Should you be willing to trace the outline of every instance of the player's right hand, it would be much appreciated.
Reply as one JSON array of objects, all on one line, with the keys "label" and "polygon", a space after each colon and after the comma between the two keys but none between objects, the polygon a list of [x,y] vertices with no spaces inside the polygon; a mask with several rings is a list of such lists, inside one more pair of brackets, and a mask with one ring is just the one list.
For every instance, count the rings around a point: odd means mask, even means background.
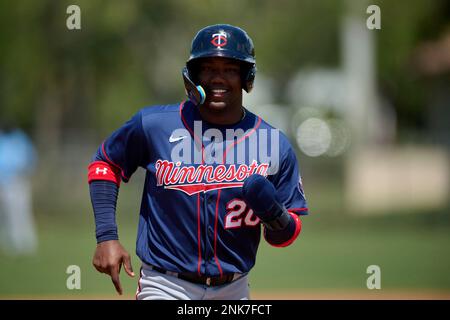
[{"label": "player's right hand", "polygon": [[277,192],[273,184],[263,176],[258,174],[253,174],[246,179],[242,188],[242,194],[243,198],[247,204],[253,211],[254,214],[264,222],[273,220],[274,219],[281,215],[284,208],[277,196]]},{"label": "player's right hand", "polygon": [[118,240],[109,240],[97,244],[96,250],[93,259],[93,265],[99,272],[109,274],[117,291],[121,296],[123,292],[119,276],[122,264],[123,264],[126,272],[130,277],[134,277],[134,273],[132,268],[131,259],[129,254],[123,247]]}]

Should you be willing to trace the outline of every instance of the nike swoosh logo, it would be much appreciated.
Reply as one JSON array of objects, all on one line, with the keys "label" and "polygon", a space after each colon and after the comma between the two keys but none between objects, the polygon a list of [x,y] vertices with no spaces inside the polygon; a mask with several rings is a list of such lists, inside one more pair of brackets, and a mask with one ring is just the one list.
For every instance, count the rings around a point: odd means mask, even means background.
[{"label": "nike swoosh logo", "polygon": [[187,138],[187,136],[183,136],[175,137],[171,135],[169,138],[169,142],[171,143],[179,141],[183,139]]}]

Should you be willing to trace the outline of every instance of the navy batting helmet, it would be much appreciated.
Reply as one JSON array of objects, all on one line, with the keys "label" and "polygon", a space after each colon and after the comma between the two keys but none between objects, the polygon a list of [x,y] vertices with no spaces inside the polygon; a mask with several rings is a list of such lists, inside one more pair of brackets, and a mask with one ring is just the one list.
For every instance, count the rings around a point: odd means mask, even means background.
[{"label": "navy batting helmet", "polygon": [[[245,91],[250,92],[253,86],[256,70],[256,66],[254,46],[252,41],[245,31],[240,28],[226,24],[218,24],[205,27],[199,31],[192,41],[191,47],[190,56],[182,72],[188,96],[192,98],[191,94],[192,84],[197,84],[196,72],[196,60],[209,57],[222,57],[234,59],[242,62],[242,86]],[[204,103],[204,93],[200,86],[195,85],[200,92],[201,97],[199,103]]]}]

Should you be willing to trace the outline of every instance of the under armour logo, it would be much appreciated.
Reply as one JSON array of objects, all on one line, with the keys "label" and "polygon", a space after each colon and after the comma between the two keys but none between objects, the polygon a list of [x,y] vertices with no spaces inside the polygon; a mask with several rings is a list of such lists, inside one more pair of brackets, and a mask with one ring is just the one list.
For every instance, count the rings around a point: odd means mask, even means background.
[{"label": "under armour logo", "polygon": [[97,167],[95,172],[98,176],[100,172],[102,172],[104,176],[105,174],[106,176],[108,169],[108,168],[104,167],[103,169],[99,168],[98,169]]},{"label": "under armour logo", "polygon": [[221,31],[221,32],[213,34],[212,37],[211,43],[215,46],[220,48],[226,45],[227,43],[227,35],[225,32]]}]

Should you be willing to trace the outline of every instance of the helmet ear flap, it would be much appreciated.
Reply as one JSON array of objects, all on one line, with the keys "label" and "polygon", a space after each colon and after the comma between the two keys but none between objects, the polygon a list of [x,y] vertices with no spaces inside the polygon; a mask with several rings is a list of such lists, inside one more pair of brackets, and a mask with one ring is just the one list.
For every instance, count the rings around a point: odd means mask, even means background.
[{"label": "helmet ear flap", "polygon": [[253,88],[254,81],[257,69],[255,64],[252,64],[248,69],[248,70],[243,80],[243,88],[247,93],[251,93],[250,92]]},{"label": "helmet ear flap", "polygon": [[199,85],[197,85],[192,81],[188,67],[184,67],[182,70],[182,74],[184,82],[185,88],[185,92],[189,100],[195,105],[200,105],[204,103],[206,98],[206,95],[204,89]]}]

